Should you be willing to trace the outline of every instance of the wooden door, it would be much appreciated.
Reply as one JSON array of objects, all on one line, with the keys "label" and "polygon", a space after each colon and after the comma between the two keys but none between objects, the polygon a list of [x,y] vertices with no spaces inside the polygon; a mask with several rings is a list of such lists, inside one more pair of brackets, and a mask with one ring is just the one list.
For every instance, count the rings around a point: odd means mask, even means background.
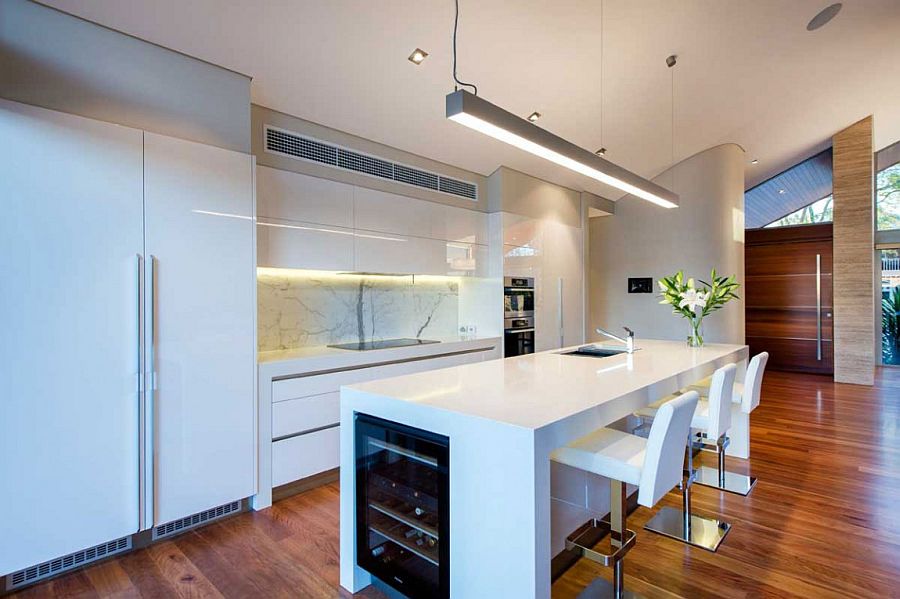
[{"label": "wooden door", "polygon": [[766,350],[770,355],[768,365],[770,369],[829,374],[833,373],[832,232],[832,224],[821,224],[767,229],[749,230],[746,235],[744,300],[746,309],[746,340],[753,354]]}]

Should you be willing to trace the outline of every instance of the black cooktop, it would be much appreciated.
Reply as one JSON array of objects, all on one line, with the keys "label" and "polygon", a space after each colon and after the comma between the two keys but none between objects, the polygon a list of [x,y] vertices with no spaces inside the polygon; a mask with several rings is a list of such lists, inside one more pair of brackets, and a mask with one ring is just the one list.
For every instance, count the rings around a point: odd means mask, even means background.
[{"label": "black cooktop", "polygon": [[398,339],[374,340],[369,341],[338,344],[332,344],[327,346],[334,348],[360,351],[410,346],[439,343],[438,341],[422,339],[402,338]]}]

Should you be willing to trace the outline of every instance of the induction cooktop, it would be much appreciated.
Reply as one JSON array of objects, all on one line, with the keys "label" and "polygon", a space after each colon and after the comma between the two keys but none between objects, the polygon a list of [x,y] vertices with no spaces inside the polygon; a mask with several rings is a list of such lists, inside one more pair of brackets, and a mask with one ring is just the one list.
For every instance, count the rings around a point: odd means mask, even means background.
[{"label": "induction cooktop", "polygon": [[421,339],[403,338],[397,339],[375,340],[367,341],[327,345],[330,347],[340,349],[360,351],[391,348],[438,343],[440,341]]}]

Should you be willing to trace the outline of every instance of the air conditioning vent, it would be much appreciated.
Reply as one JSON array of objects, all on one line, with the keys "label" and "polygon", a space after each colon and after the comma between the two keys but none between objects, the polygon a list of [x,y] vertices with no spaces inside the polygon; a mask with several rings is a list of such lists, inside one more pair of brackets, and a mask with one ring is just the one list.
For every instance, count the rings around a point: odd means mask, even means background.
[{"label": "air conditioning vent", "polygon": [[152,538],[153,540],[178,534],[187,530],[224,517],[230,514],[240,512],[241,508],[241,501],[234,501],[171,522],[159,525],[153,528]]},{"label": "air conditioning vent", "polygon": [[471,182],[459,180],[428,171],[393,162],[377,157],[361,153],[294,133],[266,125],[264,129],[264,142],[266,151],[291,158],[310,161],[347,170],[472,200],[477,200],[477,185]]},{"label": "air conditioning vent", "polygon": [[132,545],[131,536],[104,543],[51,560],[7,575],[6,580],[6,590],[8,591],[32,584],[39,581],[56,575],[131,549]]}]

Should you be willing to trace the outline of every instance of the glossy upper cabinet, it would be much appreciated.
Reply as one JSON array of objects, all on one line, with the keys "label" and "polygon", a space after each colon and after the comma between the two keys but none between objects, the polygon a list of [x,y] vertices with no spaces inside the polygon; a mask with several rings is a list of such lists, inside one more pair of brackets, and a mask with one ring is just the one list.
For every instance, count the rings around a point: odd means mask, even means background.
[{"label": "glossy upper cabinet", "polygon": [[0,139],[5,150],[0,165],[0,193],[5,211],[0,223],[0,475],[0,575],[134,533],[138,530],[138,436],[140,349],[139,256],[142,251],[142,131],[0,100]]},{"label": "glossy upper cabinet", "polygon": [[353,187],[342,183],[266,167],[258,167],[256,172],[258,229],[257,234],[257,262],[258,266],[322,270],[354,270]]},{"label": "glossy upper cabinet", "polygon": [[484,213],[280,170],[260,166],[257,175],[258,219],[258,265],[268,267],[385,273],[467,276],[487,276],[488,219]]},{"label": "glossy upper cabinet", "polygon": [[251,158],[247,155],[146,132],[144,143],[144,188],[147,267],[147,314],[152,323],[147,336],[148,368],[155,373],[151,405],[155,427],[152,433],[155,443],[154,524],[165,523],[255,493],[254,394],[255,346],[254,342],[255,286],[253,254],[253,179]]},{"label": "glossy upper cabinet", "polygon": [[280,219],[349,228],[353,228],[353,186],[329,180],[262,166],[258,166],[256,172],[257,198],[257,215],[262,218]]}]

